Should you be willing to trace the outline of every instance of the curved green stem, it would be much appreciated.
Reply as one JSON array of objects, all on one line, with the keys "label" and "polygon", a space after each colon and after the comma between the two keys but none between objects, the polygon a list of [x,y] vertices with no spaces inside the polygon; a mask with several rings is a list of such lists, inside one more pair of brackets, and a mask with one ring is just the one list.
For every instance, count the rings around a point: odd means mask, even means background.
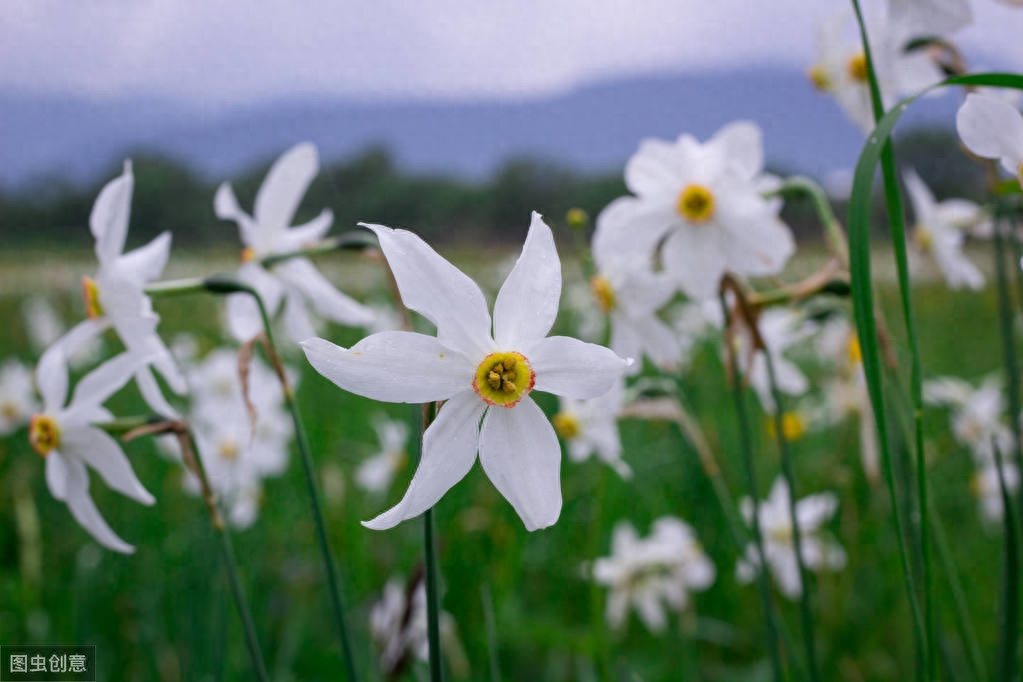
[{"label": "curved green stem", "polygon": [[800,607],[803,635],[806,652],[807,664],[812,682],[817,682],[820,678],[814,640],[814,629],[809,596],[810,585],[808,580],[809,576],[806,566],[802,541],[802,532],[797,518],[795,480],[789,443],[784,431],[784,415],[781,392],[778,387],[773,358],[767,348],[762,350],[765,361],[771,393],[775,406],[773,417],[775,434],[781,457],[781,468],[789,489],[788,502],[793,541],[801,581]]},{"label": "curved green stem", "polygon": [[360,232],[348,232],[295,251],[271,255],[260,259],[260,264],[266,267],[270,267],[278,263],[295,258],[312,256],[344,250],[361,250],[367,248],[375,248],[378,244],[373,235],[367,231]]},{"label": "curved green stem", "polygon": [[810,200],[821,223],[825,238],[829,247],[844,266],[848,266],[849,258],[846,236],[832,209],[831,204],[824,190],[811,179],[801,176],[794,176],[785,179],[781,186],[766,195],[771,196],[803,196]]},{"label": "curved green stem", "polygon": [[[444,682],[443,655],[440,644],[440,635],[439,616],[440,612],[438,578],[439,569],[437,557],[434,511],[431,507],[423,515],[423,532],[425,555],[425,587],[427,607],[427,629],[430,676],[431,682]],[[414,454],[421,458],[422,437],[436,416],[436,407],[434,403],[428,403],[422,406],[422,416],[419,437],[415,439]]]},{"label": "curved green stem", "polygon": [[[752,507],[751,529],[759,562],[757,578],[764,615],[766,635],[768,640],[768,648],[774,679],[779,682],[785,679],[773,606],[771,599],[767,564],[759,518],[759,497],[757,487],[755,464],[750,436],[749,418],[745,403],[745,391],[738,368],[735,346],[726,340],[725,344],[731,370],[731,386],[738,425],[740,448],[745,468]],[[722,293],[719,298],[724,320],[728,321],[729,313],[725,297]]]}]

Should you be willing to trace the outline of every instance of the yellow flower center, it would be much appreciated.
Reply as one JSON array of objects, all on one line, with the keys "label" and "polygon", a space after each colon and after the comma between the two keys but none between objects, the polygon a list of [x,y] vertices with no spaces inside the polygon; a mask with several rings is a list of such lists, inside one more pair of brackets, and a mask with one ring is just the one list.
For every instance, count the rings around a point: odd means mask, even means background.
[{"label": "yellow flower center", "polygon": [[820,66],[814,66],[807,71],[807,76],[816,90],[823,92],[829,91],[832,87],[831,79],[829,77],[825,69]]},{"label": "yellow flower center", "polygon": [[250,247],[245,247],[242,251],[240,255],[240,261],[243,263],[247,263],[255,259],[256,253],[254,249]]},{"label": "yellow flower center", "polygon": [[771,540],[777,543],[786,545],[792,543],[792,528],[788,523],[771,529],[768,534]]},{"label": "yellow flower center", "polygon": [[616,307],[616,298],[612,287],[608,279],[600,275],[596,275],[591,280],[590,284],[591,290],[596,299],[601,310],[606,314]]},{"label": "yellow flower center", "polygon": [[849,338],[847,345],[847,353],[849,360],[853,363],[860,363],[862,360],[862,350],[858,338],[854,333]]},{"label": "yellow flower center", "polygon": [[691,223],[702,223],[707,221],[713,216],[715,208],[715,200],[713,195],[707,187],[695,184],[686,187],[679,196],[677,207],[678,212]]},{"label": "yellow flower center", "polygon": [[496,352],[489,355],[480,363],[473,380],[473,387],[485,402],[491,405],[505,407],[514,407],[535,385],[535,374],[526,358],[518,352]]},{"label": "yellow flower center", "polygon": [[553,417],[552,422],[557,433],[565,440],[571,440],[577,437],[581,431],[581,425],[575,415],[565,412],[560,412]]},{"label": "yellow flower center", "polygon": [[864,53],[860,53],[848,59],[847,66],[847,72],[850,78],[856,82],[863,83],[868,80],[868,71],[866,57]]},{"label": "yellow flower center", "polygon": [[8,401],[0,404],[0,413],[5,419],[13,421],[20,415],[20,411],[18,407],[15,403]]},{"label": "yellow flower center", "polygon": [[[794,441],[800,439],[806,432],[806,422],[800,414],[791,412],[782,414],[782,432],[785,438],[790,441]],[[773,419],[768,424],[768,430],[772,438],[776,436],[775,423]]]},{"label": "yellow flower center", "polygon": [[221,458],[228,461],[234,461],[239,456],[239,450],[237,442],[233,440],[227,440],[219,442],[218,453]]},{"label": "yellow flower center", "polygon": [[577,207],[569,209],[566,215],[566,222],[569,227],[580,229],[586,227],[589,221],[589,217],[586,211]]},{"label": "yellow flower center", "polygon": [[60,439],[60,430],[55,420],[48,415],[38,414],[31,419],[29,427],[29,441],[32,448],[41,456],[45,458],[49,453],[59,445]]},{"label": "yellow flower center", "polygon": [[922,252],[927,253],[931,251],[934,245],[934,239],[933,235],[929,230],[922,226],[917,226],[914,232],[913,239]]},{"label": "yellow flower center", "polygon": [[92,278],[86,277],[82,277],[82,293],[87,316],[91,319],[95,319],[103,316],[103,309],[99,297],[99,289],[97,283]]}]

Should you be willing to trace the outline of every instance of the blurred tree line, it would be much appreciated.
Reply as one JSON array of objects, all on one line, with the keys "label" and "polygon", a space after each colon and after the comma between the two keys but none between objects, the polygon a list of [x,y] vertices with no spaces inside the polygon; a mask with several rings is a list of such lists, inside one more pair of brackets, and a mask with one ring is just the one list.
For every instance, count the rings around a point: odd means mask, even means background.
[{"label": "blurred tree line", "polygon": [[[410,227],[432,242],[497,245],[518,243],[525,234],[531,210],[538,210],[554,223],[560,223],[569,208],[579,206],[595,217],[602,207],[627,191],[619,169],[605,174],[583,174],[547,161],[527,158],[511,159],[489,180],[475,183],[451,178],[410,174],[401,170],[387,150],[374,147],[353,158],[326,166],[313,182],[297,215],[296,224],[313,217],[325,206],[334,210],[336,232],[352,228],[360,221]],[[217,220],[211,208],[216,184],[201,178],[179,164],[145,154],[133,156],[136,186],[132,208],[132,244],[138,244],[165,230],[173,231],[176,249],[237,244],[235,225]],[[92,186],[78,187],[59,181],[38,184],[16,195],[0,193],[0,241],[5,247],[66,245],[72,247],[92,244],[86,225],[91,207],[100,185],[120,172],[115,166]],[[953,196],[976,198],[982,194],[983,178],[977,167],[964,156],[952,131],[921,129],[900,136],[897,146],[899,163],[915,168],[940,197]],[[788,203],[784,216],[800,239],[816,239],[820,233],[808,201]],[[232,181],[243,207],[249,209],[272,159]],[[837,216],[844,219],[845,207],[840,199],[836,206]],[[773,169],[780,175],[793,174],[785,169]],[[883,213],[879,212],[879,225],[883,225]]]}]

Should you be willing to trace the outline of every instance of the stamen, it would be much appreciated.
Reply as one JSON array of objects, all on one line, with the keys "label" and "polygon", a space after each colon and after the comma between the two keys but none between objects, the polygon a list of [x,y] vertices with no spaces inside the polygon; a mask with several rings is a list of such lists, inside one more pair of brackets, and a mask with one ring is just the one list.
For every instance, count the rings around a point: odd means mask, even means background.
[{"label": "stamen", "polygon": [[694,184],[686,187],[678,197],[677,211],[691,223],[704,223],[712,218],[715,210],[715,200],[711,191],[705,186]]},{"label": "stamen", "polygon": [[38,414],[32,417],[29,426],[29,441],[31,446],[36,453],[45,458],[49,453],[60,444],[60,430],[55,420],[50,415]]},{"label": "stamen", "polygon": [[919,248],[922,252],[927,253],[931,251],[934,245],[934,239],[933,235],[929,230],[922,226],[917,226],[914,231],[913,238]]},{"label": "stamen", "polygon": [[557,433],[565,440],[573,440],[581,433],[581,426],[577,418],[573,414],[565,412],[560,412],[553,417],[552,423]]},{"label": "stamen", "polygon": [[242,251],[240,255],[240,259],[241,263],[247,263],[255,259],[256,253],[254,249],[250,247],[245,247]]},{"label": "stamen", "polygon": [[854,334],[849,337],[847,348],[847,354],[850,361],[855,364],[862,362],[862,350],[857,336]]},{"label": "stamen", "polygon": [[832,82],[825,69],[820,66],[814,66],[807,71],[807,76],[817,91],[826,92],[832,89]]},{"label": "stamen", "polygon": [[82,291],[87,317],[94,319],[101,317],[103,314],[103,310],[99,296],[99,289],[97,283],[91,278],[87,277],[83,277],[81,281],[82,285]]},{"label": "stamen", "polygon": [[608,279],[600,275],[596,275],[591,279],[590,286],[592,292],[597,301],[599,306],[604,314],[608,313],[616,307],[616,298],[612,287]]},{"label": "stamen", "polygon": [[868,71],[866,57],[864,53],[860,53],[848,59],[847,66],[847,73],[852,80],[859,83],[863,83],[867,82],[869,76]]},{"label": "stamen", "polygon": [[485,402],[491,405],[506,407],[511,407],[518,403],[535,385],[535,374],[525,357],[516,352],[499,352],[488,355],[480,364],[473,380],[473,387]]}]

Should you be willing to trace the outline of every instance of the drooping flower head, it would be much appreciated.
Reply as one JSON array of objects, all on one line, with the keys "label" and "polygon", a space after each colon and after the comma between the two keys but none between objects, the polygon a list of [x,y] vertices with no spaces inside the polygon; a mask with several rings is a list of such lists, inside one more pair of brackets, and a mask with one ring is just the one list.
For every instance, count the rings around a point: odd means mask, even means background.
[{"label": "drooping flower head", "polygon": [[[302,143],[285,152],[272,166],[256,196],[254,210],[251,216],[241,209],[230,185],[224,182],[218,189],[213,204],[218,218],[236,222],[244,245],[238,277],[256,290],[264,301],[269,315],[273,316],[283,304],[283,319],[286,330],[293,340],[301,341],[316,335],[309,311],[310,307],[321,317],[346,325],[366,325],[374,320],[373,312],[341,292],[323,276],[307,258],[292,258],[268,267],[262,265],[260,259],[296,251],[322,240],[332,225],[333,213],[326,209],[308,223],[290,227],[295,213],[307,188],[320,169],[317,150],[312,144]],[[248,295],[237,294],[228,297],[227,312],[230,331],[240,341],[248,341],[263,329],[257,306]]]},{"label": "drooping flower head", "polygon": [[529,394],[535,390],[582,400],[604,394],[625,371],[629,363],[606,348],[563,336],[547,336],[557,316],[561,287],[561,268],[550,227],[535,212],[521,255],[498,293],[492,319],[482,292],[474,282],[412,233],[377,225],[364,225],[375,233],[396,280],[404,304],[437,326],[437,337],[401,330],[370,335],[347,350],[317,337],[301,344],[309,361],[317,371],[343,389],[383,402],[416,403],[446,401],[423,437],[422,459],[404,497],[395,507],[363,525],[382,530],[430,509],[450,487],[466,475],[478,457],[485,473],[514,508],[530,531],[552,525],[561,513],[560,447],[550,422]]},{"label": "drooping flower head", "polygon": [[724,271],[751,276],[778,274],[796,248],[789,228],[779,219],[781,200],[764,198],[763,193],[777,183],[764,173],[761,131],[749,121],[729,124],[704,144],[685,134],[676,141],[645,140],[625,167],[625,182],[635,197],[621,198],[604,210],[616,214],[602,217],[618,234],[605,237],[631,251],[649,256],[663,239],[660,256],[664,271],[686,295],[700,300],[714,296]]},{"label": "drooping flower head", "polygon": [[[130,161],[125,163],[122,175],[105,185],[96,200],[89,219],[90,229],[95,240],[95,252],[100,265],[95,277],[82,278],[82,293],[88,318],[67,332],[56,344],[63,347],[65,356],[69,357],[109,328],[113,328],[126,348],[137,356],[150,358],[150,363],[168,383],[174,393],[183,394],[186,390],[186,384],[170,353],[156,332],[160,317],[153,311],[151,301],[144,289],[145,285],[160,276],[168,260],[171,241],[170,232],[164,232],[143,247],[124,253],[128,231],[134,180]],[[138,367],[135,377],[139,390],[151,408],[165,417],[174,418],[178,414],[164,397],[149,366]]]},{"label": "drooping flower head", "polygon": [[114,551],[131,554],[134,550],[111,530],[95,506],[89,494],[89,476],[87,467],[94,469],[109,487],[145,505],[153,505],[154,499],[137,478],[128,460],[117,441],[94,424],[112,420],[112,415],[101,405],[114,393],[126,384],[146,360],[128,352],[122,354],[98,367],[79,381],[69,403],[67,397],[69,386],[64,348],[56,344],[44,354],[37,367],[36,380],[43,402],[42,411],[30,419],[29,440],[34,450],[46,460],[45,467],[47,485],[55,498],[66,503],[76,521],[102,545]]},{"label": "drooping flower head", "polygon": [[970,93],[957,113],[957,129],[960,137],[967,148],[977,156],[999,161],[1005,170],[1014,175],[1023,183],[1023,116],[1017,108],[1004,99],[987,93]]}]

